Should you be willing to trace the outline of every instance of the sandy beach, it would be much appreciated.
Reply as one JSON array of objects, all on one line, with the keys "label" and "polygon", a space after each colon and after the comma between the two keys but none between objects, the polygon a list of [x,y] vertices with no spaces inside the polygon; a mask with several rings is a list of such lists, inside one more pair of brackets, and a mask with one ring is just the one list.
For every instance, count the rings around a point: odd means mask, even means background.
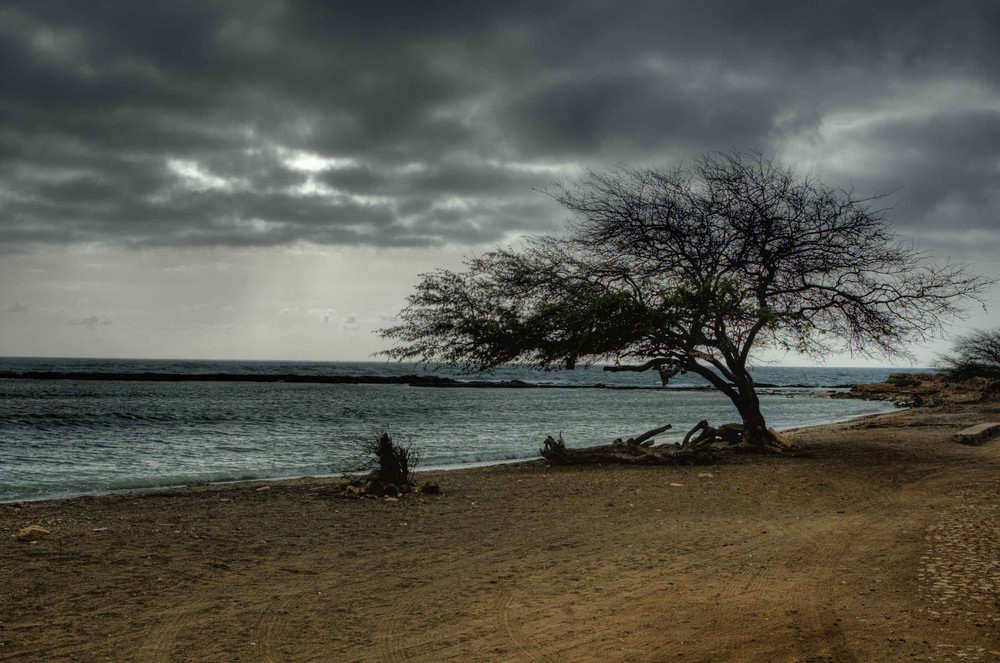
[{"label": "sandy beach", "polygon": [[[995,661],[1000,654],[1000,439],[975,448],[954,443],[951,435],[974,423],[1000,419],[1000,407],[950,404],[791,433],[805,457],[741,457],[710,467],[550,468],[539,462],[421,475],[440,483],[443,495],[410,495],[396,502],[338,497],[331,480],[306,479],[0,505],[0,661]],[[15,540],[16,531],[33,523],[52,533],[33,544]]]}]

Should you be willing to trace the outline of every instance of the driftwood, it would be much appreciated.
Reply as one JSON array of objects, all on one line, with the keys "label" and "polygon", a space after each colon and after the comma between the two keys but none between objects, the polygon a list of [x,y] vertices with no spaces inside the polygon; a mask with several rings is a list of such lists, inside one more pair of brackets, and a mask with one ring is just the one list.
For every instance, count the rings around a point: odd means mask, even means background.
[{"label": "driftwood", "polygon": [[610,444],[581,448],[568,448],[560,435],[558,439],[547,436],[539,453],[552,464],[561,465],[588,464],[624,464],[681,465],[708,464],[716,461],[720,455],[738,449],[744,449],[771,452],[779,452],[793,448],[790,440],[769,428],[772,440],[761,448],[746,444],[744,425],[732,423],[713,427],[704,419],[687,432],[682,442],[656,445],[652,437],[672,428],[669,424],[652,430],[627,440],[617,439]]},{"label": "driftwood", "polygon": [[617,439],[610,444],[583,448],[570,448],[565,445],[561,435],[556,439],[551,436],[545,438],[540,454],[551,463],[559,465],[594,464],[647,464],[654,465],[705,464],[713,461],[714,450],[707,447],[698,448],[670,443],[656,445],[652,437],[672,428],[669,424],[625,440]]}]

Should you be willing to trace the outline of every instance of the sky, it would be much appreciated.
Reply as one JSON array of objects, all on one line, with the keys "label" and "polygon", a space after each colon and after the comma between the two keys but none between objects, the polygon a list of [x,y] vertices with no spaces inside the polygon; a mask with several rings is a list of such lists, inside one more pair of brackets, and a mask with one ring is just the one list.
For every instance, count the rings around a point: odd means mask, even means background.
[{"label": "sky", "polygon": [[[391,323],[423,271],[461,268],[463,258],[562,227],[568,216],[545,192],[557,184],[621,165],[670,167],[712,151],[759,151],[831,185],[853,188],[859,194],[890,193],[895,231],[937,261],[958,260],[984,276],[1000,277],[995,258],[1000,250],[1000,6],[994,0],[935,2],[668,1],[566,2],[199,0],[124,1],[0,0],[0,356],[46,356],[362,360],[386,346],[372,331]],[[1000,325],[1000,310],[988,305],[948,329],[950,335]],[[946,339],[913,349],[920,366],[948,347]],[[862,358],[836,356],[830,365],[865,364]],[[772,355],[771,361],[802,365],[802,357]]]}]

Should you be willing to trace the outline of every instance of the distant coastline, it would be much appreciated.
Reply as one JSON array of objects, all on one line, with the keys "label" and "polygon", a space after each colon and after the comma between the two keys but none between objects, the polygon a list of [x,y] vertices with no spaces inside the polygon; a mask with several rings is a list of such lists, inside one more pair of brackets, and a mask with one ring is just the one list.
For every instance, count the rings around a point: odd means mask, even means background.
[{"label": "distant coastline", "polygon": [[[270,383],[351,384],[392,384],[416,387],[447,388],[495,388],[518,389],[531,388],[641,390],[656,390],[665,388],[656,386],[612,385],[601,383],[571,385],[527,382],[522,380],[462,380],[442,376],[409,374],[392,376],[378,375],[318,375],[284,374],[128,372],[78,371],[0,371],[0,379],[29,380],[82,380],[105,381],[178,382],[247,382]],[[772,383],[761,382],[755,384],[759,388],[816,388],[815,385],[797,384],[780,385]],[[672,386],[667,385],[666,389],[689,391],[712,391],[714,386]],[[821,387],[832,389],[850,389],[854,384],[836,384]]]}]

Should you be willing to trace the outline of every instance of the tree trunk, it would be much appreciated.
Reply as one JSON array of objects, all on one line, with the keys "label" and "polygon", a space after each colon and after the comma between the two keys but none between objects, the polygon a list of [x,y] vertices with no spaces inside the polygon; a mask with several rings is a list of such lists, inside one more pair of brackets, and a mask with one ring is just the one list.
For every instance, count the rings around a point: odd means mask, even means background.
[{"label": "tree trunk", "polygon": [[[699,363],[695,357],[689,356],[678,362],[681,368],[701,376],[730,399],[739,412],[744,429],[742,436],[743,442],[759,451],[779,452],[792,447],[792,442],[767,427],[755,389],[753,380],[746,368],[736,356],[730,357],[725,368],[716,365],[717,372],[710,367]],[[666,358],[658,358],[637,366],[606,366],[603,370],[612,372],[623,371],[641,372],[653,368],[660,368],[674,361]]]},{"label": "tree trunk", "polygon": [[784,448],[773,433],[767,426],[761,408],[760,402],[755,390],[752,378],[744,368],[742,371],[734,371],[737,381],[738,398],[733,401],[741,417],[744,428],[744,437],[747,444],[762,450],[780,450]]},{"label": "tree trunk", "polygon": [[759,413],[742,414],[744,428],[746,441],[753,446],[759,447],[772,446],[773,439],[763,417]]}]

